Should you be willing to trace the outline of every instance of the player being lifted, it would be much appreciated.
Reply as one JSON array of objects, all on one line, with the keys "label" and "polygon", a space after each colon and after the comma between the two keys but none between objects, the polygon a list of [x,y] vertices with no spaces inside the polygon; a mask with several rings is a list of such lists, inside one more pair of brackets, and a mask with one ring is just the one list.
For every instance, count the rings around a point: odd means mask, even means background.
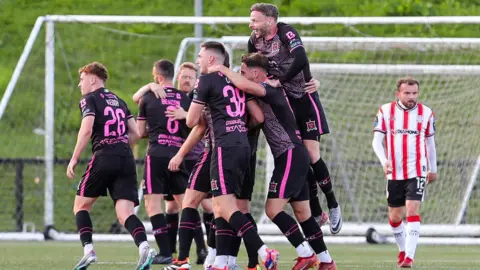
[{"label": "player being lifted", "polygon": [[[257,251],[264,263],[266,269],[277,269],[279,255],[277,251],[268,248],[260,238],[253,225],[245,215],[240,212],[237,206],[236,199],[240,192],[240,188],[249,165],[250,149],[247,137],[246,116],[245,110],[247,106],[251,106],[250,112],[253,119],[263,122],[263,114],[254,100],[247,104],[245,93],[237,88],[223,75],[217,72],[207,74],[210,66],[223,64],[225,57],[225,49],[221,43],[215,42],[207,42],[202,44],[197,60],[202,75],[199,79],[197,86],[194,90],[194,99],[187,115],[187,125],[193,128],[199,121],[202,111],[206,106],[210,111],[210,126],[212,134],[212,154],[210,168],[211,187],[217,231],[217,250],[222,240],[219,233],[222,230],[235,232],[242,237],[247,247]],[[227,265],[214,265],[215,268],[223,269]]]},{"label": "player being lifted", "polygon": [[[300,138],[298,129],[293,112],[289,106],[288,100],[282,88],[277,88],[264,83],[267,79],[268,58],[258,53],[254,53],[242,57],[241,75],[221,66],[212,66],[209,71],[218,71],[224,74],[234,84],[241,89],[250,94],[257,96],[265,118],[263,131],[273,154],[275,167],[270,182],[268,197],[265,207],[267,215],[280,229],[296,249],[299,256],[293,269],[309,269],[320,263],[319,269],[337,269],[327,250],[320,227],[311,214],[309,204],[309,189],[306,177],[309,169],[309,160],[308,153]],[[295,220],[283,210],[289,201],[305,235],[301,233]],[[315,252],[313,254],[310,245]],[[309,239],[307,243],[304,239]]]},{"label": "player being lifted", "polygon": [[139,136],[135,121],[125,102],[116,95],[105,88],[105,83],[108,78],[108,71],[101,63],[93,62],[79,69],[80,80],[79,87],[83,96],[79,105],[82,115],[82,120],[75,148],[67,170],[67,175],[70,179],[74,179],[75,175],[74,171],[81,154],[92,137],[92,149],[93,155],[79,184],[74,203],[74,211],[81,242],[84,248],[84,256],[74,269],[85,269],[97,259],[93,246],[92,239],[93,227],[89,212],[99,196],[107,196],[107,191],[114,202],[118,220],[130,233],[139,249],[140,257],[136,269],[149,269],[155,252],[148,244],[144,226],[134,213],[134,208],[138,203],[136,165],[130,146]]},{"label": "player being lifted", "polygon": [[[316,89],[315,82],[312,78],[310,73],[308,59],[300,37],[295,29],[290,25],[277,21],[279,14],[277,7],[271,4],[257,3],[251,7],[250,22],[249,26],[253,31],[248,43],[248,53],[258,52],[268,57],[270,64],[268,74],[278,80],[286,92],[291,106],[295,114],[297,124],[304,143],[309,153],[313,174],[326,198],[329,210],[331,234],[336,234],[341,230],[342,222],[341,210],[335,197],[328,169],[320,154],[320,136],[329,133],[329,127],[317,91],[306,91],[304,87]],[[317,220],[321,221],[321,209],[318,202],[311,202],[317,206],[311,208],[319,212],[313,213]]]},{"label": "player being lifted", "polygon": [[[372,144],[374,150],[381,163],[388,182],[387,187],[387,200],[389,208],[389,222],[399,249],[398,266],[404,268],[412,268],[415,252],[420,230],[420,205],[424,197],[426,184],[435,181],[437,176],[437,170],[436,151],[434,138],[435,132],[435,121],[434,114],[430,108],[418,102],[419,88],[419,82],[413,78],[408,77],[397,80],[396,101],[382,105],[379,110],[374,122],[374,138]],[[406,211],[407,226],[402,222]],[[382,146],[385,138],[386,149]]]},{"label": "player being lifted", "polygon": [[[166,208],[166,219],[168,230],[168,235],[171,253],[176,253],[176,246],[179,227],[179,206],[170,192],[164,196]],[[196,66],[192,63],[185,63],[181,65],[177,78],[178,80],[178,89],[186,94],[190,94],[196,79]],[[133,99],[137,104],[145,94],[150,91],[158,98],[166,98],[166,94],[164,86],[156,81],[146,85],[139,89],[133,96]],[[203,264],[205,260],[207,253],[202,229],[199,225],[195,227],[195,234],[194,238],[196,242],[197,250],[197,264]],[[185,119],[186,115],[186,111],[180,106],[168,106],[165,115],[173,121],[180,121]],[[206,199],[201,202],[204,209],[204,220],[207,231],[213,218],[213,212],[211,204],[211,200]],[[180,167],[186,170],[189,175],[194,164],[192,161],[200,146],[200,151],[203,151],[203,144],[201,141],[189,155],[190,159]],[[154,258],[153,264],[167,264],[173,262],[168,258],[158,256]]]}]

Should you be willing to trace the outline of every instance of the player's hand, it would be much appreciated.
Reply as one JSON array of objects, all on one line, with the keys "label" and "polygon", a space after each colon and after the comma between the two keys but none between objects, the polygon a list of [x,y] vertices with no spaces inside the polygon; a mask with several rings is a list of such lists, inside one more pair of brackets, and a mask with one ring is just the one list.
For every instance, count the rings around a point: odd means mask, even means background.
[{"label": "player's hand", "polygon": [[437,173],[428,172],[427,177],[427,184],[431,183],[435,181],[437,177]]},{"label": "player's hand", "polygon": [[75,177],[75,173],[74,171],[76,166],[78,162],[77,160],[73,159],[71,159],[68,165],[66,175],[67,173],[67,177],[73,180]]},{"label": "player's hand", "polygon": [[384,164],[383,168],[385,175],[390,174],[391,174],[393,170],[392,167],[391,163],[392,162],[388,161]]},{"label": "player's hand", "polygon": [[177,154],[172,158],[171,159],[169,163],[168,168],[169,170],[174,172],[179,171],[179,167],[182,162],[183,162],[183,158],[182,156]]},{"label": "player's hand", "polygon": [[305,92],[311,94],[317,92],[320,86],[320,82],[317,80],[313,78],[310,81],[305,83],[305,89],[304,87]]},{"label": "player's hand", "polygon": [[179,106],[169,106],[168,108],[167,106],[167,111],[165,111],[166,116],[175,120],[181,120],[186,119],[187,112],[181,107]]},{"label": "player's hand", "polygon": [[269,79],[264,82],[273,87],[280,87],[281,85],[280,81],[275,79]]},{"label": "player's hand", "polygon": [[150,86],[150,91],[153,92],[156,97],[157,98],[159,99],[166,98],[166,93],[163,86],[160,85],[156,83],[151,83]]},{"label": "player's hand", "polygon": [[208,73],[219,72],[221,72],[225,66],[223,65],[212,65],[214,66],[210,66],[208,69]]}]

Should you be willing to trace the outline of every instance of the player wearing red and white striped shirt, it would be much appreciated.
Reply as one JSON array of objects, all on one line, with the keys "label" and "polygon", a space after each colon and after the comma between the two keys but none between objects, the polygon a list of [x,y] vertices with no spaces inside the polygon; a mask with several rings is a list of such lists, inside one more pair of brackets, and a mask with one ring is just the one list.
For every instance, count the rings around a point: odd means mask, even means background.
[{"label": "player wearing red and white striped shirt", "polygon": [[[373,148],[383,167],[388,182],[387,187],[387,198],[389,209],[389,221],[399,249],[398,266],[411,269],[420,230],[420,218],[419,209],[424,197],[426,184],[435,181],[437,176],[437,168],[436,153],[434,137],[435,133],[435,120],[433,111],[428,107],[418,102],[419,82],[411,77],[398,80],[396,93],[397,101],[385,104],[380,107],[374,122],[374,138],[372,144]],[[406,230],[402,220],[406,209],[407,223]],[[383,144],[385,142],[386,150]]]}]

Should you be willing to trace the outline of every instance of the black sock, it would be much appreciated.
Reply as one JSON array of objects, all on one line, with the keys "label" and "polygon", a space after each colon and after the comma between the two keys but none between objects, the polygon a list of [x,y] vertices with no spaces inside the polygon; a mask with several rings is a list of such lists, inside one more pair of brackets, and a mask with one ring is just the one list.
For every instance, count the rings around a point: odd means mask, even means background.
[{"label": "black sock", "polygon": [[203,221],[206,231],[206,233],[207,237],[208,237],[211,226],[211,224],[214,218],[214,214],[212,213],[203,213]]},{"label": "black sock", "polygon": [[174,213],[172,214],[166,214],[166,220],[168,228],[168,232],[169,244],[171,249],[171,253],[175,253],[177,252],[176,247],[177,243],[178,227],[179,215],[178,213]]},{"label": "black sock", "polygon": [[172,255],[170,245],[168,234],[168,228],[167,223],[165,217],[163,213],[150,217],[150,220],[152,224],[152,232],[155,238],[157,244],[159,248],[159,253],[160,255],[168,257]]},{"label": "black sock", "polygon": [[235,211],[231,216],[229,222],[234,229],[236,233],[237,231],[237,235],[242,237],[246,246],[254,250],[258,251],[264,244],[264,243],[259,236],[254,226],[250,220],[243,214],[239,211]]},{"label": "black sock", "polygon": [[230,247],[229,254],[227,254],[234,257],[238,257],[238,254],[240,249],[242,238],[236,235],[232,230],[233,234]]},{"label": "black sock", "polygon": [[289,215],[283,211],[279,213],[273,218],[272,222],[276,224],[277,226],[287,238],[292,245],[296,248],[297,247],[303,242],[304,242],[304,238],[300,230],[296,221]]},{"label": "black sock", "polygon": [[323,238],[323,234],[318,224],[313,217],[310,217],[310,218],[300,224],[307,240],[314,251],[316,255],[317,254],[327,250],[327,248]]},{"label": "black sock", "polygon": [[207,245],[211,248],[216,249],[216,226],[215,219],[213,219],[210,225],[210,228],[209,233],[207,236]]},{"label": "black sock", "polygon": [[197,254],[199,254],[202,249],[206,249],[206,248],[203,231],[201,226],[201,222],[199,220],[194,233],[194,238],[196,245]]},{"label": "black sock", "polygon": [[218,256],[225,255],[229,255],[231,249],[232,239],[234,237],[234,233],[233,229],[230,225],[225,219],[221,218],[217,218],[215,219],[216,231],[216,255]]},{"label": "black sock", "polygon": [[200,221],[200,217],[197,209],[191,208],[184,208],[182,211],[181,218],[179,226],[179,253],[178,260],[182,261],[187,259],[189,257],[189,253],[194,236],[197,225]]},{"label": "black sock", "polygon": [[318,187],[312,168],[310,168],[308,173],[307,175],[307,179],[309,187],[310,207],[312,215],[312,216],[317,217],[322,215],[322,209],[319,201],[318,194]]},{"label": "black sock", "polygon": [[[246,246],[246,249],[248,257],[248,264],[247,266],[248,268],[252,268],[256,267],[257,264],[259,264],[258,257],[258,251]],[[251,213],[246,213],[245,215],[248,219],[254,226],[255,230],[258,231],[256,223]]]},{"label": "black sock", "polygon": [[136,215],[133,214],[127,218],[125,222],[124,226],[129,232],[132,236],[136,245],[139,246],[142,242],[147,241],[147,237],[145,233],[145,229],[143,224],[138,218]]},{"label": "black sock", "polygon": [[312,169],[313,169],[315,177],[322,191],[325,195],[327,200],[327,205],[329,209],[338,207],[338,203],[335,197],[328,169],[325,163],[321,157],[317,162],[311,165]]},{"label": "black sock", "polygon": [[76,223],[78,232],[80,236],[80,240],[83,247],[87,244],[91,244],[92,242],[92,237],[93,227],[91,219],[88,211],[84,210],[82,210],[77,212],[76,217]]}]

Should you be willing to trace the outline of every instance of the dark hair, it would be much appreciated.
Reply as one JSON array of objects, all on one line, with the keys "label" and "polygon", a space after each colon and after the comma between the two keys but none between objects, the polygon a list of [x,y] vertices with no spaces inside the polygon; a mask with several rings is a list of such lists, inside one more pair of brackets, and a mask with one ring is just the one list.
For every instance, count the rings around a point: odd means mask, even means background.
[{"label": "dark hair", "polygon": [[98,62],[92,62],[80,68],[78,71],[79,74],[83,73],[83,72],[87,74],[92,74],[103,80],[105,82],[108,78],[108,71],[104,65]]},{"label": "dark hair", "polygon": [[223,44],[219,42],[215,41],[208,41],[201,44],[201,47],[206,49],[207,50],[211,50],[216,51],[216,52],[224,57],[226,57],[226,50]]},{"label": "dark hair", "polygon": [[251,12],[255,11],[260,12],[264,15],[268,17],[274,17],[276,21],[277,19],[278,21],[279,13],[278,9],[275,5],[266,3],[257,3],[253,5],[252,5],[250,9],[250,13]]},{"label": "dark hair", "polygon": [[418,81],[412,77],[408,76],[409,77],[404,77],[399,79],[396,84],[396,91],[400,91],[400,88],[402,84],[413,85],[417,85],[418,89],[420,89],[420,86]]},{"label": "dark hair", "polygon": [[226,50],[225,52],[225,57],[223,65],[228,68],[230,68],[230,57],[228,52]]},{"label": "dark hair", "polygon": [[167,80],[172,80],[174,76],[174,65],[171,61],[162,59],[163,60],[159,60],[154,63],[155,72],[162,76]]},{"label": "dark hair", "polygon": [[263,69],[267,71],[269,67],[269,62],[267,57],[259,53],[251,53],[247,55],[242,55],[241,60],[246,66],[250,68],[253,67],[258,67]]}]

